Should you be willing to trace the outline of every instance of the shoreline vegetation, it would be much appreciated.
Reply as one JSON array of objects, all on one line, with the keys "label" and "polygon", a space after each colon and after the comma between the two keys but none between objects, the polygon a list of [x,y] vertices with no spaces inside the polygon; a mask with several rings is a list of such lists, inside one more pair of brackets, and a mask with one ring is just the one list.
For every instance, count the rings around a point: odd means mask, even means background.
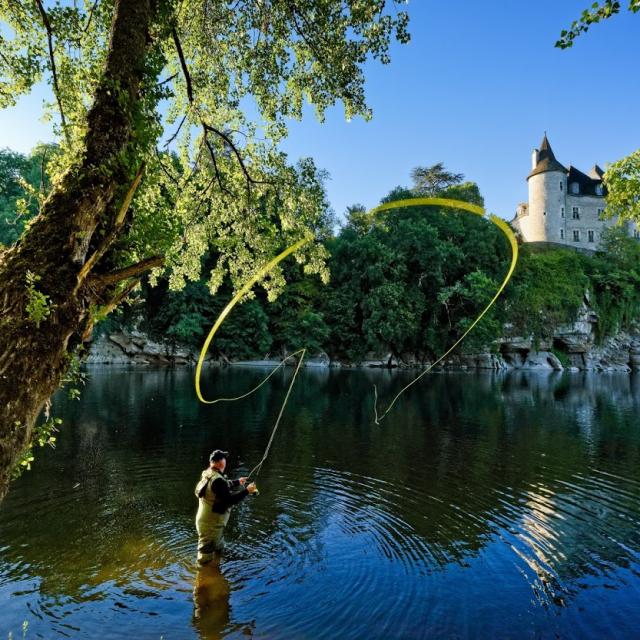
[{"label": "shoreline vegetation", "polygon": [[[319,231],[327,256],[328,284],[290,258],[281,265],[287,285],[274,301],[259,285],[224,322],[208,354],[208,362],[241,366],[274,366],[288,354],[305,345],[311,366],[399,368],[426,368],[460,336],[493,296],[507,268],[510,250],[501,234],[482,218],[433,206],[398,209],[373,217],[359,204],[348,207],[342,227]],[[607,232],[600,251],[588,253],[561,246],[521,244],[518,266],[504,294],[443,366],[458,369],[501,369],[505,368],[603,370],[636,370],[640,364],[640,243],[615,227]],[[175,291],[163,277],[154,287],[144,282],[128,305],[99,320],[84,354],[88,363],[181,365],[196,361],[206,334],[235,291],[227,277],[213,297],[204,276]],[[29,157],[3,150],[4,182],[13,182],[0,204],[0,243],[11,245],[38,208],[27,187],[41,182],[41,156],[53,150],[39,146]],[[379,200],[383,203],[419,196],[436,196],[463,200],[485,206],[478,186],[438,165],[414,169],[412,187],[399,186]],[[218,256],[211,252],[202,258],[202,275],[214,270]]]}]

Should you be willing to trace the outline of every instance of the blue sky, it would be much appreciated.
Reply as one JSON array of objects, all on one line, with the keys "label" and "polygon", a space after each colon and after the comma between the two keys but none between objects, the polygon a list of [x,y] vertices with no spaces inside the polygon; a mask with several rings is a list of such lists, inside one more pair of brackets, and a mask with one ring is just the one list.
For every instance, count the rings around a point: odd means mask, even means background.
[{"label": "blue sky", "polygon": [[[490,211],[510,219],[518,202],[527,200],[526,181],[532,148],[538,145],[545,129],[558,159],[565,165],[571,163],[586,171],[597,161],[602,166],[640,148],[640,16],[625,12],[581,35],[572,50],[562,51],[553,46],[560,32],[591,3],[587,0],[488,0],[449,0],[445,2],[414,0],[407,7],[411,17],[411,44],[393,47],[391,65],[369,64],[366,70],[368,100],[374,111],[374,120],[345,122],[341,106],[329,111],[324,125],[316,122],[311,108],[302,122],[293,122],[284,148],[294,160],[307,154],[332,175],[327,187],[332,206],[340,216],[348,205],[358,202],[372,208],[394,185],[409,184],[411,168],[443,161],[448,168],[478,183]],[[42,88],[11,109],[0,111],[0,146],[27,152],[37,141],[51,139],[49,127],[38,120],[44,92]]]}]

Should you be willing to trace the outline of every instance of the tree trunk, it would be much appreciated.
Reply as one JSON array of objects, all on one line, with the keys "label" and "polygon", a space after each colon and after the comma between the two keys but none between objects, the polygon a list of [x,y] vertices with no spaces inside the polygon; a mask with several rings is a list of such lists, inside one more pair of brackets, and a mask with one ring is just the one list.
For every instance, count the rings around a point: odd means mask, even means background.
[{"label": "tree trunk", "polygon": [[[101,256],[118,235],[122,222],[118,210],[128,205],[141,161],[140,125],[141,117],[140,83],[147,71],[150,45],[149,28],[152,17],[152,0],[116,0],[106,65],[89,113],[82,153],[75,164],[63,177],[43,206],[42,211],[17,244],[0,255],[0,501],[6,495],[12,469],[18,456],[30,442],[35,422],[45,403],[59,386],[68,364],[67,352],[79,343],[88,323],[91,305],[108,303],[100,291],[86,285],[86,278],[97,261],[90,258],[98,250]],[[49,298],[49,315],[37,325],[27,308],[30,300],[26,279],[28,271],[40,277],[34,287]]]}]

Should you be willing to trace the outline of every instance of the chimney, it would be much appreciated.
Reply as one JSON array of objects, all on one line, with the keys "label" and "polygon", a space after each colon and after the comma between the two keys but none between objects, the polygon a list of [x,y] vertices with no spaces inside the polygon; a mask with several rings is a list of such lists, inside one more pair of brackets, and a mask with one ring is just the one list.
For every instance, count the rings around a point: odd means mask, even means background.
[{"label": "chimney", "polygon": [[532,164],[531,168],[533,171],[536,167],[538,163],[538,157],[539,151],[538,149],[534,149],[532,153],[532,157],[531,158]]}]

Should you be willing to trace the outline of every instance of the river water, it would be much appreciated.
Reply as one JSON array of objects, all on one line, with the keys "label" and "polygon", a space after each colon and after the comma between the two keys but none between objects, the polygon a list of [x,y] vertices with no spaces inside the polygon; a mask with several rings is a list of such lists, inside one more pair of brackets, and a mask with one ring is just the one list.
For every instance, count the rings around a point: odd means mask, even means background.
[{"label": "river water", "polygon": [[[0,638],[22,637],[22,623],[27,622],[26,638],[317,638],[638,638],[640,626],[640,377],[623,374],[453,373],[428,375],[405,394],[382,424],[373,423],[373,383],[384,401],[416,374],[403,372],[302,370],[299,375],[269,457],[258,478],[259,493],[234,509],[227,532],[227,551],[219,567],[195,570],[194,486],[212,448],[230,449],[230,475],[242,475],[260,460],[293,371],[278,372],[258,393],[242,401],[204,407],[195,400],[192,370],[124,370],[95,368],[79,402],[57,395],[53,412],[65,419],[56,450],[39,450],[34,468],[17,481],[0,509]],[[265,376],[265,369],[207,370],[203,383],[208,397],[240,395]]]}]

